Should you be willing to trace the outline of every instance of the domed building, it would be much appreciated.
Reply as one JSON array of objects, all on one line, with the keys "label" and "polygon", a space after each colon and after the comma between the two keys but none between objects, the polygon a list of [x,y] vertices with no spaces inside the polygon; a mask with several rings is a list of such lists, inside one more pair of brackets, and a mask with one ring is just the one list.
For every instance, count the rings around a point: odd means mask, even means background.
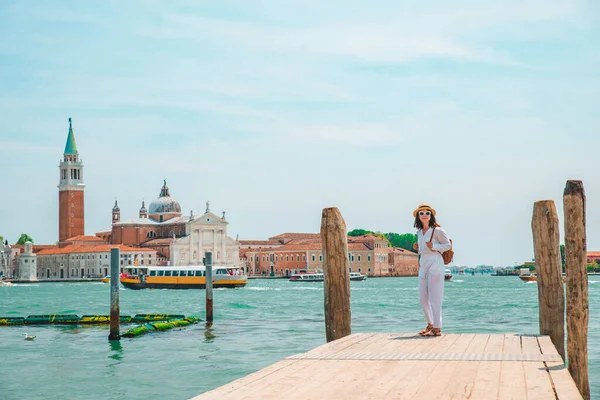
[{"label": "domed building", "polygon": [[[150,203],[148,214],[150,219],[160,222],[166,221],[172,218],[181,216],[181,208],[179,203],[175,199],[170,196],[169,189],[165,180],[159,196],[160,197]],[[145,208],[143,204],[141,208]]]},{"label": "domed building", "polygon": [[[120,211],[116,199],[112,212],[112,224],[111,228],[96,233],[97,236],[113,244],[119,244],[156,249],[159,263],[175,265],[202,265],[205,251],[212,251],[215,264],[232,264],[239,265],[239,243],[227,236],[227,227],[228,223],[225,219],[225,212],[221,218],[210,212],[208,204],[204,215],[196,216],[191,212],[189,216],[182,216],[181,206],[175,198],[171,197],[169,188],[165,179],[160,191],[159,197],[151,202],[147,209],[143,200],[137,217],[124,220],[120,219]],[[177,249],[176,255],[173,249]]]}]

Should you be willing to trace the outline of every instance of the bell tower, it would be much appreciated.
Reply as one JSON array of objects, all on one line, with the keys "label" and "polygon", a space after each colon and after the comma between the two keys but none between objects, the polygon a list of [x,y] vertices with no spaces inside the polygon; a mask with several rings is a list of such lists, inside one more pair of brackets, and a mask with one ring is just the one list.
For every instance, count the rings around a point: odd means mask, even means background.
[{"label": "bell tower", "polygon": [[60,173],[60,178],[58,187],[59,191],[59,246],[68,238],[80,235],[84,235],[84,196],[83,169],[83,164],[79,157],[72,126],[71,118],[69,118],[69,130],[62,161],[61,160],[59,165]]}]

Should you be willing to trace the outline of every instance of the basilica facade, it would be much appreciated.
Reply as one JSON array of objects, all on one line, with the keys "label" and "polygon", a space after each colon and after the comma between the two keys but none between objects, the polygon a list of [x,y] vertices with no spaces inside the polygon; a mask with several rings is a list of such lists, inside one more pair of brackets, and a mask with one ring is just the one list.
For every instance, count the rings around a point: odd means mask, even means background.
[{"label": "basilica facade", "polygon": [[107,243],[152,249],[156,251],[159,264],[164,265],[203,265],[206,252],[212,252],[213,265],[232,265],[239,266],[239,242],[227,236],[227,229],[228,223],[225,218],[225,213],[220,217],[212,213],[207,202],[206,209],[203,215],[182,215],[181,207],[178,201],[171,197],[169,188],[165,179],[158,198],[151,202],[147,209],[143,201],[137,218],[121,220],[121,209],[116,200],[112,212],[112,226],[108,229],[95,233]]}]

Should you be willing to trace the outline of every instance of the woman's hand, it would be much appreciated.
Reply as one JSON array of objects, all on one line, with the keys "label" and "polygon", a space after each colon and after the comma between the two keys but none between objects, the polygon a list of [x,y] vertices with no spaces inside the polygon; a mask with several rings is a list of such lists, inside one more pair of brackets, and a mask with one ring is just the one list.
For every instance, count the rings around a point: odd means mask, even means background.
[{"label": "woman's hand", "polygon": [[431,242],[426,242],[427,247],[430,249],[434,248],[433,247],[433,243]]}]

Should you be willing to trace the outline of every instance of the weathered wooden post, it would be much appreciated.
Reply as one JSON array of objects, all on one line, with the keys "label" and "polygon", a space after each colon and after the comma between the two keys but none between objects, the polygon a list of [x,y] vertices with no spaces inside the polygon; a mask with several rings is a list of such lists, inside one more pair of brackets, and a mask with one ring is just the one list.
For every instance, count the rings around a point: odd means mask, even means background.
[{"label": "weathered wooden post", "polygon": [[566,360],[564,342],[564,318],[565,313],[564,298],[564,289],[562,279],[562,271],[560,249],[559,222],[554,201],[546,200],[534,203],[532,223],[535,263],[537,274],[539,306],[539,320],[540,334],[549,335],[552,342],[563,359]]},{"label": "weathered wooden post", "polygon": [[322,209],[321,236],[323,251],[324,288],[326,335],[327,342],[332,341],[351,334],[350,282],[349,277],[349,266],[346,224],[339,210],[335,207]]},{"label": "weathered wooden post", "polygon": [[588,372],[587,340],[589,316],[586,235],[586,220],[585,195],[582,181],[570,180],[566,183],[563,197],[565,220],[565,267],[567,278],[566,284],[567,290],[567,342],[568,368],[583,398],[590,399],[590,390]]},{"label": "weathered wooden post", "polygon": [[120,248],[111,248],[110,253],[110,326],[109,341],[120,340],[120,317],[119,296],[120,274]]},{"label": "weathered wooden post", "polygon": [[212,267],[212,252],[206,252],[206,267],[205,265],[206,273],[206,319],[207,323],[212,324],[213,318],[213,290]]}]

